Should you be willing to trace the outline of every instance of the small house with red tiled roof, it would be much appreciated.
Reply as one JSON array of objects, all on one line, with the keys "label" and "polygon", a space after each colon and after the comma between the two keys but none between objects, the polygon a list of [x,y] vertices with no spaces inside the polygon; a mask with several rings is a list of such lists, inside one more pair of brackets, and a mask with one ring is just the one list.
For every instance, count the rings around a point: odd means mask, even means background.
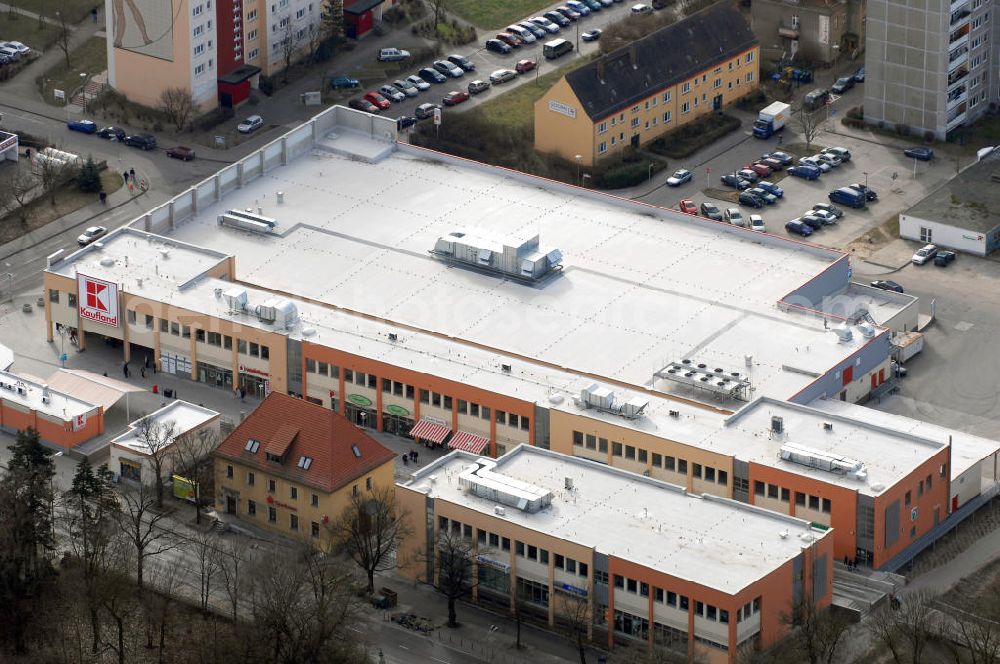
[{"label": "small house with red tiled roof", "polygon": [[375,486],[391,486],[394,482],[395,454],[341,415],[324,407],[273,391],[220,445],[215,452],[216,497],[220,511],[288,535],[319,539],[323,523],[340,515],[353,493],[370,492]]}]

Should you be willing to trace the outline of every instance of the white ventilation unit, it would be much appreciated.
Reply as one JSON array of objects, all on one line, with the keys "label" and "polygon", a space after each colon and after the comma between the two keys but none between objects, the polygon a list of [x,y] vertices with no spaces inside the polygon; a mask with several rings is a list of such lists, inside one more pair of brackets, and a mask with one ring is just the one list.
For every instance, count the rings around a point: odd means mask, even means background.
[{"label": "white ventilation unit", "polygon": [[435,257],[457,264],[472,267],[478,270],[531,283],[537,282],[562,269],[563,255],[558,249],[544,249],[539,246],[539,235],[529,236],[490,237],[473,230],[457,230],[439,238],[430,252]]},{"label": "white ventilation unit", "polygon": [[750,389],[750,379],[737,372],[727,372],[723,368],[711,367],[704,363],[697,363],[690,359],[685,359],[678,362],[673,362],[654,373],[654,377],[705,390],[739,400],[748,400]]},{"label": "white ventilation unit", "polygon": [[250,210],[244,211],[230,209],[226,213],[218,215],[217,220],[219,225],[226,226],[261,234],[268,234],[273,233],[277,224],[277,220],[269,217],[254,213]]},{"label": "white ventilation unit", "polygon": [[482,498],[530,513],[537,512],[550,504],[553,496],[551,491],[492,471],[497,464],[494,460],[480,459],[459,475],[459,485],[464,489]]},{"label": "white ventilation unit", "polygon": [[649,403],[647,399],[638,396],[634,396],[626,400],[617,400],[613,391],[609,388],[594,383],[582,390],[578,402],[581,407],[587,409],[591,408],[630,419],[636,419],[642,416]]},{"label": "white ventilation unit", "polygon": [[786,442],[780,449],[781,459],[817,469],[842,475],[851,474],[857,477],[859,473],[864,473],[864,464],[854,459]]},{"label": "white ventilation unit", "polygon": [[853,333],[850,326],[845,322],[843,322],[833,328],[834,333],[838,336],[838,340],[842,343],[850,342],[853,338]]},{"label": "white ventilation unit", "polygon": [[230,311],[235,312],[244,311],[247,306],[248,298],[246,288],[234,287],[223,291],[223,297]]}]

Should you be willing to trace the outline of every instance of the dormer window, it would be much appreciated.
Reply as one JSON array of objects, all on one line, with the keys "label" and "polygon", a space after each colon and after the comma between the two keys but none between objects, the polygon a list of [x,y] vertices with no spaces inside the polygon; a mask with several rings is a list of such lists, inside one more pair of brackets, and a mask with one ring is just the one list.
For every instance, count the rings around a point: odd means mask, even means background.
[{"label": "dormer window", "polygon": [[360,448],[355,444],[352,445],[352,450],[355,457],[360,458],[362,456]]},{"label": "dormer window", "polygon": [[245,446],[245,450],[253,454],[257,452],[260,446],[260,441],[255,439],[250,438],[247,442]]},{"label": "dormer window", "polygon": [[265,456],[267,461],[281,464],[281,456],[266,451]]}]

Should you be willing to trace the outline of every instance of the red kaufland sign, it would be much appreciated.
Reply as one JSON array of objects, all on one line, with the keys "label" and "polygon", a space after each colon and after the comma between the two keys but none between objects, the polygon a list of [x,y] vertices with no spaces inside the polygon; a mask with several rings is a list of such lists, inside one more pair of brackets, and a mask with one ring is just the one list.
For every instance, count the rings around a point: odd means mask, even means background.
[{"label": "red kaufland sign", "polygon": [[78,274],[78,304],[80,317],[113,327],[118,327],[119,323],[118,308],[118,289],[117,284]]}]

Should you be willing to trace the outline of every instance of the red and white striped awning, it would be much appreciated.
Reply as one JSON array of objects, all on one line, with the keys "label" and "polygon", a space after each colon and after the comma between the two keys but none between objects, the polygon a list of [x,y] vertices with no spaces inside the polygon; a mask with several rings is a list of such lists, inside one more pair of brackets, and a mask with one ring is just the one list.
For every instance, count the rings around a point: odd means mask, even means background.
[{"label": "red and white striped awning", "polygon": [[453,449],[469,452],[475,454],[481,454],[488,445],[489,440],[477,435],[463,431],[457,431],[447,446]]},{"label": "red and white striped awning", "polygon": [[450,428],[439,421],[428,418],[423,418],[410,430],[409,435],[414,438],[429,441],[438,444],[442,443],[451,432]]}]

